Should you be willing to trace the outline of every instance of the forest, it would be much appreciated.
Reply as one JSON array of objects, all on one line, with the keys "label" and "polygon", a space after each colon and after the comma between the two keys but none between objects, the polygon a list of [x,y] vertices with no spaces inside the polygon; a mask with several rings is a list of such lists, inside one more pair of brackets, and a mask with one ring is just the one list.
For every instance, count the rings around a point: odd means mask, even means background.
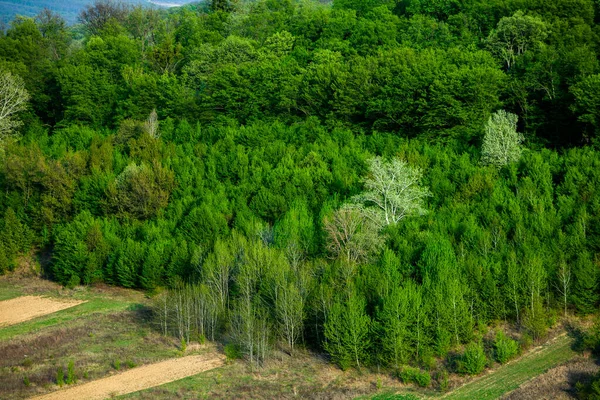
[{"label": "forest", "polygon": [[[431,374],[477,374],[495,360],[504,364],[524,346],[540,338],[564,316],[593,314],[600,300],[600,0],[301,0],[213,1],[166,11],[102,0],[84,9],[75,28],[48,10],[32,18],[16,17],[0,35],[0,273],[13,271],[21,254],[35,253],[45,260],[44,274],[67,287],[103,283],[146,291],[155,298],[157,327],[187,342],[206,339],[224,342],[226,350],[259,367],[274,348],[306,348],[326,354],[341,369],[378,367],[397,373],[403,380],[429,386]],[[499,331],[492,342],[484,339],[490,328],[508,325],[517,336]]]}]

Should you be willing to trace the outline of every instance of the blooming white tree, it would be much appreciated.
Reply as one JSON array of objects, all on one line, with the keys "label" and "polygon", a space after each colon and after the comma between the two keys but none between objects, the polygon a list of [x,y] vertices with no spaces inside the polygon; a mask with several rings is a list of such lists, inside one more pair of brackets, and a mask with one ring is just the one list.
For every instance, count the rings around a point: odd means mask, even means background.
[{"label": "blooming white tree", "polygon": [[524,139],[522,135],[517,132],[517,126],[518,119],[517,115],[501,110],[492,115],[489,119],[485,127],[486,131],[483,141],[482,150],[482,162],[487,165],[493,165],[499,168],[508,164],[519,160],[521,155],[522,150],[521,145]]},{"label": "blooming white tree", "polygon": [[15,118],[15,114],[26,109],[29,95],[24,86],[23,80],[18,76],[14,75],[10,72],[6,71],[0,71],[0,143],[23,123]]},{"label": "blooming white tree", "polygon": [[376,157],[370,160],[370,171],[364,182],[366,191],[352,199],[353,203],[357,204],[374,223],[381,227],[397,223],[407,216],[425,214],[424,201],[431,194],[428,188],[419,186],[423,174],[419,168],[408,165],[404,160],[394,159],[390,161],[385,161],[380,157]]}]

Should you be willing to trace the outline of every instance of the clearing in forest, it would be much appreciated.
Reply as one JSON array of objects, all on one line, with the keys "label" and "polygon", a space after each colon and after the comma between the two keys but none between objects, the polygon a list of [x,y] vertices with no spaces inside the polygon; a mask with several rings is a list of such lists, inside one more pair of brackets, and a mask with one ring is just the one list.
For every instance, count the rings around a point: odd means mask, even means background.
[{"label": "clearing in forest", "polygon": [[520,386],[531,379],[577,356],[571,347],[574,340],[565,333],[530,351],[522,357],[500,367],[464,385],[442,397],[446,399],[496,399]]},{"label": "clearing in forest", "polygon": [[132,369],[119,374],[54,392],[49,394],[34,398],[34,400],[99,400],[130,393],[172,382],[222,366],[225,360],[223,355],[215,353],[202,354],[168,360]]},{"label": "clearing in forest", "polygon": [[24,296],[4,301],[0,301],[0,327],[8,326],[26,321],[38,317],[57,312],[58,311],[70,308],[85,302],[77,300],[59,300],[38,296]]}]

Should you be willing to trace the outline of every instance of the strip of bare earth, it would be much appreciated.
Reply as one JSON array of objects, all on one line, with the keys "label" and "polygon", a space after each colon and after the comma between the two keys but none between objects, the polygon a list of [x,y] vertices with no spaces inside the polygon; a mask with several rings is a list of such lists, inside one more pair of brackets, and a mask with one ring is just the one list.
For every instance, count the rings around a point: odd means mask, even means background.
[{"label": "strip of bare earth", "polygon": [[43,396],[35,397],[34,400],[100,400],[130,393],[172,382],[216,368],[221,367],[225,361],[225,356],[215,353],[202,354],[173,359],[132,369],[119,374],[54,392]]},{"label": "strip of bare earth", "polygon": [[76,300],[57,300],[49,298],[37,296],[23,296],[8,300],[0,301],[0,327],[8,326],[27,321],[31,319],[35,318],[76,306],[85,302]]}]

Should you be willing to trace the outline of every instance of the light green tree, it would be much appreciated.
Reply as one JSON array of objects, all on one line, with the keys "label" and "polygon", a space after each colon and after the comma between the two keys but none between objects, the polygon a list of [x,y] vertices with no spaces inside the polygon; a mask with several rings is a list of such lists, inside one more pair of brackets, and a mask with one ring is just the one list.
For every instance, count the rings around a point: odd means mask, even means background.
[{"label": "light green tree", "polygon": [[409,290],[401,288],[394,288],[383,300],[382,308],[379,315],[382,328],[382,345],[389,360],[395,368],[399,368],[401,364],[405,362],[409,353],[408,349],[410,345],[408,337],[409,331],[410,296]]},{"label": "light green tree", "polygon": [[380,227],[396,224],[404,218],[413,215],[423,215],[427,212],[424,206],[424,200],[431,195],[429,189],[420,185],[422,174],[421,168],[409,166],[405,161],[398,159],[387,161],[378,156],[370,160],[369,174],[364,181],[366,191],[352,198],[353,203],[357,204],[370,220]]},{"label": "light green tree", "polygon": [[523,11],[519,10],[509,17],[505,17],[500,20],[496,28],[490,34],[488,41],[491,50],[505,62],[507,69],[510,69],[514,64],[517,57],[523,54],[530,49],[540,45],[547,36],[547,28],[544,22],[538,17],[524,15]]},{"label": "light green tree", "polygon": [[486,132],[483,139],[482,152],[482,162],[487,165],[493,165],[499,168],[508,164],[519,160],[522,152],[522,143],[524,139],[522,135],[517,132],[517,126],[518,119],[517,115],[501,110],[492,115],[489,119],[485,128]]},{"label": "light green tree", "polygon": [[338,301],[334,303],[329,311],[328,318],[325,324],[325,336],[327,340],[324,344],[325,350],[330,354],[332,358],[342,369],[346,369],[352,364],[359,368],[362,360],[366,358],[368,349],[370,345],[369,334],[370,333],[371,321],[365,311],[366,303],[365,299],[355,291],[351,291],[346,302]]}]

